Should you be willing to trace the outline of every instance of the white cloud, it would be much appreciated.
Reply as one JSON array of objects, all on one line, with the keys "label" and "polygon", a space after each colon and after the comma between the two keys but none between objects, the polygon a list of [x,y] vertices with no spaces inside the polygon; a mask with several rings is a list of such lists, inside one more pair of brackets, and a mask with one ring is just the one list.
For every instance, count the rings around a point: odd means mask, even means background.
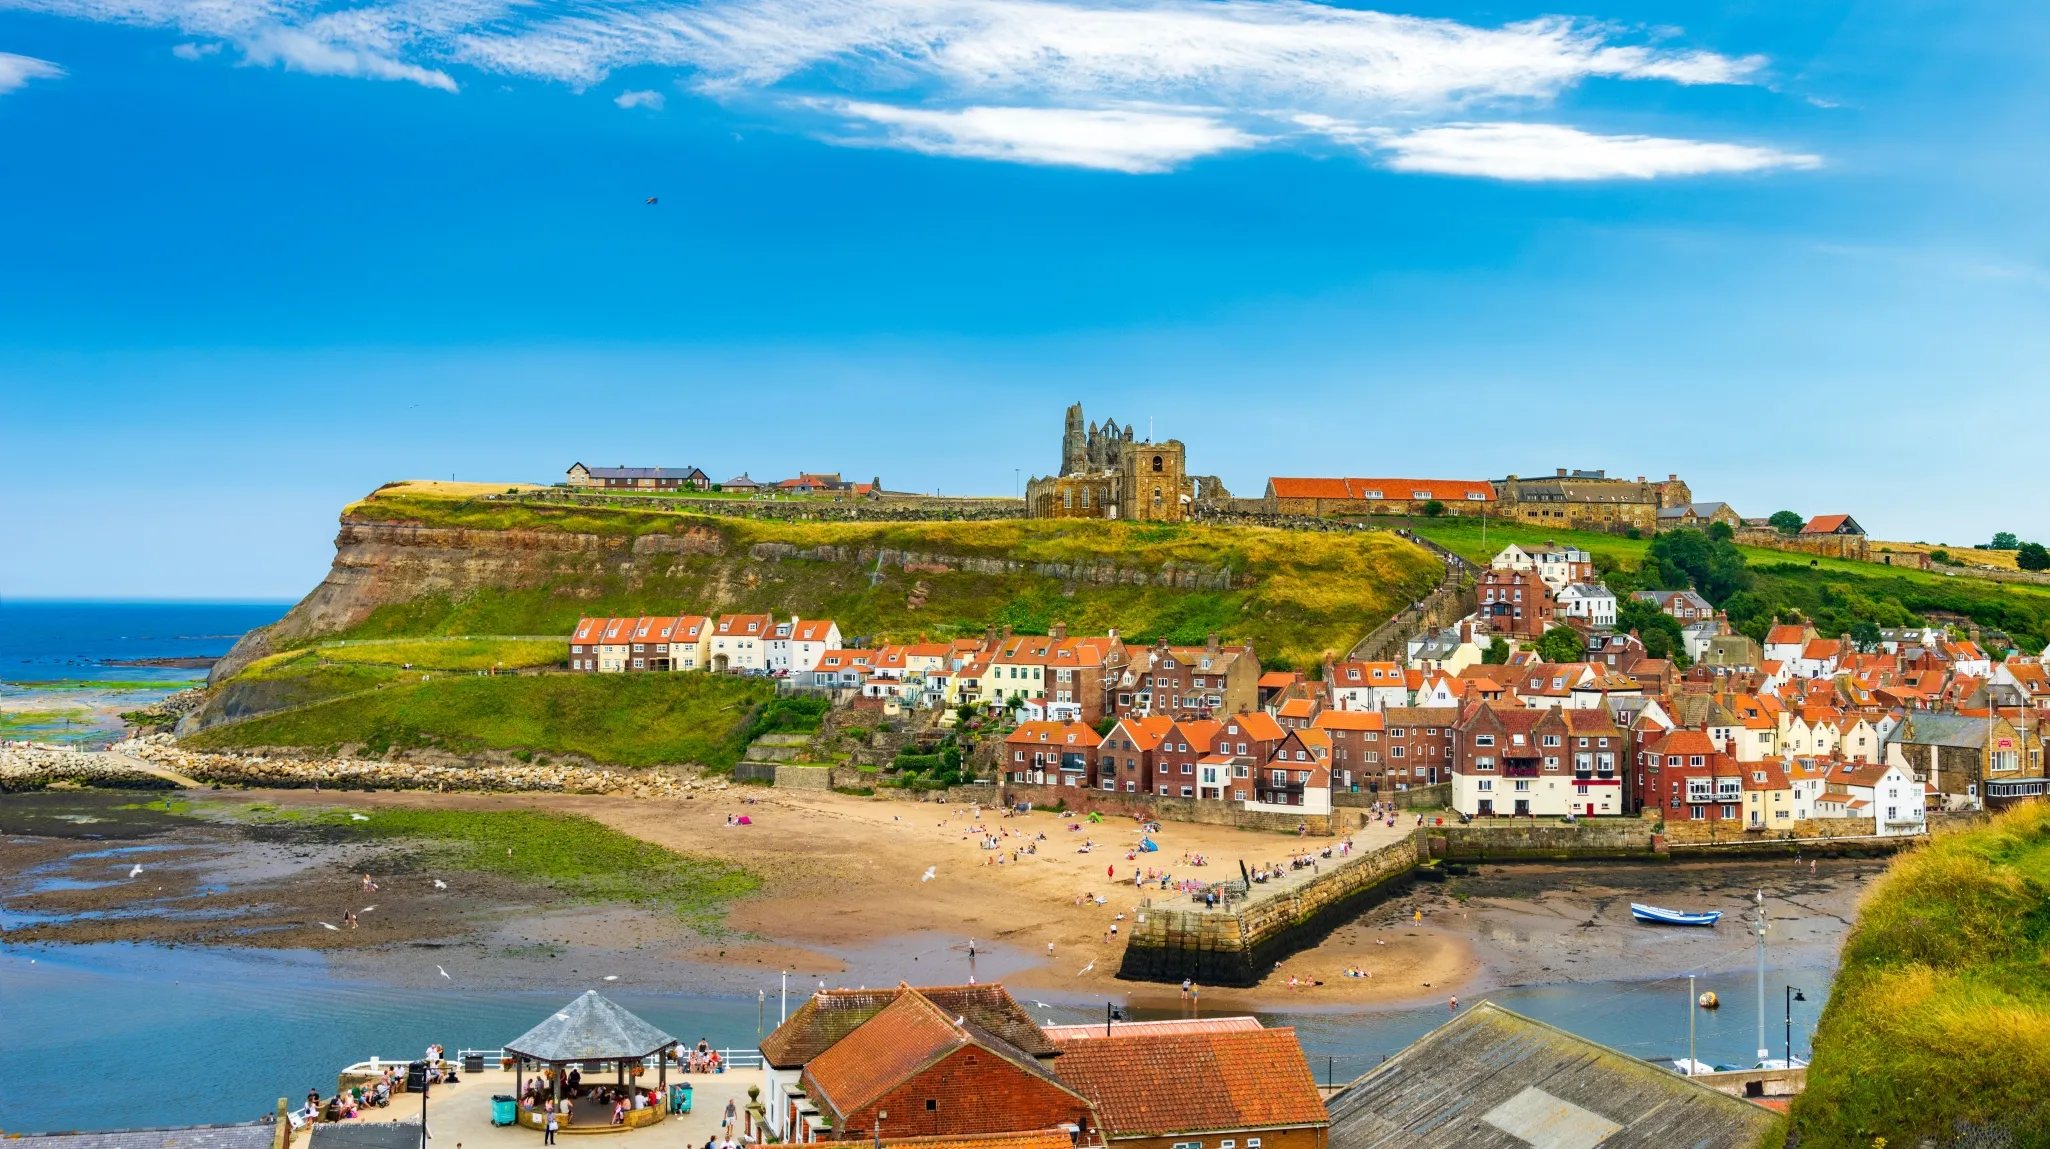
[{"label": "white cloud", "polygon": [[1394,170],[1524,181],[1635,179],[1760,171],[1781,168],[1813,168],[1821,165],[1818,157],[1753,146],[1638,135],[1599,135],[1560,125],[1524,123],[1457,123],[1402,132],[1372,130],[1357,140],[1385,154],[1384,165]]},{"label": "white cloud", "polygon": [[62,68],[53,63],[32,57],[0,52],[0,94],[5,94],[24,87],[30,80],[62,78],[66,74]]},{"label": "white cloud", "polygon": [[[1206,115],[1146,111],[977,106],[953,111],[932,111],[865,102],[839,102],[832,110],[882,127],[890,144],[928,154],[1140,173],[1161,172],[1187,160],[1222,151],[1253,146],[1261,140]],[[838,142],[873,143],[870,137],[852,136]]]},{"label": "white cloud", "polygon": [[172,53],[178,58],[190,61],[196,61],[208,56],[218,54],[221,49],[220,43],[179,43],[172,48]]},{"label": "white cloud", "polygon": [[[163,27],[237,47],[248,61],[323,74],[401,80],[454,91],[453,65],[589,88],[622,67],[669,68],[701,94],[774,112],[833,110],[859,127],[834,139],[948,155],[1137,172],[1162,170],[1196,157],[1268,142],[1298,147],[1319,134],[1370,148],[1388,168],[1521,179],[1621,178],[1813,166],[1815,159],[1757,147],[1648,137],[1600,137],[1562,126],[1494,123],[1542,111],[1573,86],[1594,78],[1692,85],[1753,83],[1767,67],[1764,58],[1680,46],[1598,22],[1551,16],[1491,27],[1299,0],[0,0],[0,9],[21,8],[91,20]],[[658,91],[628,91],[614,98],[621,107],[662,107]]]}]

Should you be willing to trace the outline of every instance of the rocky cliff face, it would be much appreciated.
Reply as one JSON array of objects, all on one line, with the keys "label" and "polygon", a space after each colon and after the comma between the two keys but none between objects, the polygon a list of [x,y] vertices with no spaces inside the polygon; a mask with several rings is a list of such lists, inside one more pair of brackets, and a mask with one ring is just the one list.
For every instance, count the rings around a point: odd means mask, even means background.
[{"label": "rocky cliff face", "polygon": [[524,529],[492,530],[422,526],[408,523],[344,520],[338,533],[334,563],[323,581],[275,625],[247,635],[213,669],[209,682],[222,683],[255,660],[302,640],[363,625],[379,609],[439,595],[455,601],[480,590],[540,592],[552,599],[587,600],[646,591],[674,595],[667,609],[814,612],[838,595],[871,594],[917,610],[937,578],[945,591],[949,574],[983,592],[1008,585],[1051,584],[1068,588],[1164,588],[1181,591],[1231,591],[1248,581],[1228,569],[1173,562],[1148,570],[1111,563],[1052,563],[862,546],[799,547],[779,542],[737,546],[716,529],[702,525],[635,537]]}]

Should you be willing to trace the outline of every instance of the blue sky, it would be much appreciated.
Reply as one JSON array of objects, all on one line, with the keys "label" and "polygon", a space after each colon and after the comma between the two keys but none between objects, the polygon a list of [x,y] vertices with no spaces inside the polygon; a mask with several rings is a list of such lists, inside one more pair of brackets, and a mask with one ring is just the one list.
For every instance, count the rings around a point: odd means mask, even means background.
[{"label": "blue sky", "polygon": [[1978,2],[1436,4],[1354,8],[1289,0],[390,0],[0,0],[0,379],[12,488],[0,509],[0,595],[296,597],[324,572],[338,507],[390,477],[554,480],[570,462],[698,464],[720,477],[831,468],[905,489],[1000,493],[1053,463],[1066,402],[1186,441],[1194,468],[1252,495],[1272,473],[1488,477],[1568,466],[1683,477],[1745,513],[1850,511],[1880,536],[1970,543],[2001,529],[2050,540],[2039,431],[2050,411],[2045,9]]}]

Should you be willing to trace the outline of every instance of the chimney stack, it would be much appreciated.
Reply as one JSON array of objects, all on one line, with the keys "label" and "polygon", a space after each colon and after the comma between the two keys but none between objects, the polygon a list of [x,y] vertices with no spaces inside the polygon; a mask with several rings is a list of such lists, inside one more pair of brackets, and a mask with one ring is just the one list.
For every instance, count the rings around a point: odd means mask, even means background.
[{"label": "chimney stack", "polygon": [[1220,635],[1216,632],[1210,632],[1206,639],[1206,651],[1212,654],[1218,653],[1220,648]]},{"label": "chimney stack", "polygon": [[1067,628],[1064,621],[1056,621],[1051,624],[1050,631],[1050,637],[1057,641],[1064,640],[1067,636]]},{"label": "chimney stack", "polygon": [[1556,468],[1556,477],[1566,477],[1568,473],[1567,469],[1563,467]]}]

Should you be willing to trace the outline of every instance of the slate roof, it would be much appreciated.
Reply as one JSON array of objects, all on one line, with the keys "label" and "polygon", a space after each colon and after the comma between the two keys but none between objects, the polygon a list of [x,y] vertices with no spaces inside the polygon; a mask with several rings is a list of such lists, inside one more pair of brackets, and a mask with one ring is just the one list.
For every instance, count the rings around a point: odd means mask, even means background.
[{"label": "slate roof", "polygon": [[[885,1135],[880,1138],[882,1149],[1032,1149],[1074,1149],[1074,1137],[1067,1131],[1057,1128],[1028,1132],[1010,1132],[975,1135],[931,1136],[895,1138]],[[876,1142],[869,1138],[858,1138],[850,1141],[820,1141],[809,1143],[819,1149],[868,1149]]]},{"label": "slate roof", "polygon": [[1331,1099],[1330,1149],[1525,1149],[1532,1145],[1618,1149],[1750,1149],[1775,1119],[1772,1112],[1613,1049],[1483,1002],[1423,1037]]},{"label": "slate roof", "polygon": [[643,1057],[677,1043],[676,1039],[594,991],[590,990],[506,1046],[507,1050],[531,1059],[555,1062]]},{"label": "slate roof", "polygon": [[1158,1034],[1069,1042],[1055,1067],[1060,1077],[1097,1106],[1099,1120],[1110,1139],[1218,1131],[1249,1130],[1324,1125],[1326,1110],[1293,1028],[1282,1028]]},{"label": "slate roof", "polygon": [[[759,1048],[768,1064],[777,1068],[799,1068],[820,1055],[896,1000],[908,987],[821,991],[808,998],[784,1023],[762,1041]],[[983,985],[923,987],[918,991],[942,1010],[961,1017],[1033,1057],[1050,1056],[1060,1052],[1000,983]]]},{"label": "slate roof", "polygon": [[260,1123],[246,1123],[81,1132],[61,1132],[34,1134],[7,1134],[6,1141],[30,1149],[270,1149],[274,1139],[274,1126]]},{"label": "slate roof", "polygon": [[1984,748],[1992,723],[1988,718],[1917,711],[1887,734],[1886,742],[1916,745],[1931,745],[1977,749]]}]

